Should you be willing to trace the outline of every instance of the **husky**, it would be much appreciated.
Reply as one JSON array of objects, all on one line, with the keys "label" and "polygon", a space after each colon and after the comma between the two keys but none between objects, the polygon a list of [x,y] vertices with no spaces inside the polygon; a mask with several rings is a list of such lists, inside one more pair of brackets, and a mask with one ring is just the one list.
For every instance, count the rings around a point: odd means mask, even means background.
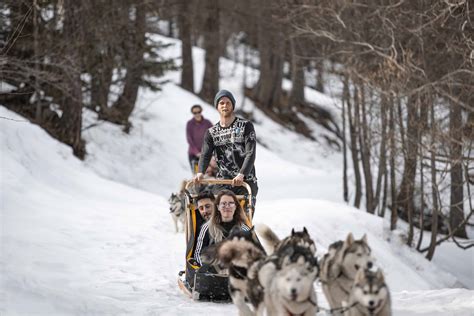
[{"label": "husky", "polygon": [[360,269],[357,273],[350,293],[348,302],[342,302],[345,310],[344,316],[391,316],[391,303],[390,294],[387,285],[386,285],[382,271],[379,269],[375,272],[365,269]]},{"label": "husky", "polygon": [[[314,288],[314,282],[318,274],[318,270],[315,266],[315,261],[306,259],[309,252],[307,248],[295,246],[295,250],[292,256],[287,256],[277,265],[270,263],[262,266],[258,274],[259,279],[264,289],[264,305],[268,315],[284,316],[291,315],[315,315],[318,310],[316,295]],[[301,252],[301,255],[296,255]]]},{"label": "husky", "polygon": [[229,292],[233,302],[239,310],[239,315],[246,316],[255,315],[246,302],[250,301],[249,289],[253,293],[260,293],[261,289],[257,289],[253,285],[249,287],[247,273],[249,268],[254,264],[264,259],[266,255],[257,238],[253,229],[247,232],[239,230],[231,230],[229,238],[216,246],[216,256],[218,264],[228,269],[229,281]]},{"label": "husky", "polygon": [[282,240],[267,226],[263,224],[259,224],[257,227],[257,231],[263,240],[268,249],[269,254],[275,253],[289,245],[299,246],[307,248],[314,254],[316,253],[316,247],[315,242],[311,238],[305,226],[302,232],[297,232],[292,228],[291,235],[287,237]]},{"label": "husky", "polygon": [[227,254],[223,252],[219,254],[219,248],[223,246],[226,242],[231,241],[246,241],[258,248],[266,255],[264,248],[262,247],[253,227],[248,231],[244,231],[238,227],[233,227],[229,233],[229,235],[226,240],[216,244],[213,244],[207,247],[202,251],[201,256],[202,262],[212,265],[218,266],[220,265],[222,269],[226,265],[230,264],[233,258],[239,255],[239,252],[236,250],[232,253],[229,254],[229,258],[220,256]]},{"label": "husky", "polygon": [[181,223],[182,231],[184,231],[185,213],[185,199],[184,192],[179,192],[181,193],[172,193],[168,201],[170,204],[170,213],[172,217],[175,227],[175,232],[178,233],[179,231],[178,222],[180,222]]},{"label": "husky", "polygon": [[332,309],[340,308],[342,301],[347,301],[358,269],[370,269],[373,265],[373,259],[371,256],[371,250],[367,242],[367,236],[365,235],[359,240],[354,240],[352,233],[349,233],[345,241],[339,241],[330,245],[327,255],[326,253],[321,262],[320,280],[322,285],[322,289]]},{"label": "husky", "polygon": [[296,232],[292,229],[291,235],[282,240],[277,237],[269,227],[260,224],[259,231],[261,236],[267,243],[268,248],[273,252],[270,256],[253,264],[248,271],[249,299],[258,315],[262,315],[262,311],[266,310],[268,315],[290,315],[295,314],[314,315],[318,308],[313,284],[319,273],[318,261],[315,255],[316,248],[306,229],[301,232]]}]

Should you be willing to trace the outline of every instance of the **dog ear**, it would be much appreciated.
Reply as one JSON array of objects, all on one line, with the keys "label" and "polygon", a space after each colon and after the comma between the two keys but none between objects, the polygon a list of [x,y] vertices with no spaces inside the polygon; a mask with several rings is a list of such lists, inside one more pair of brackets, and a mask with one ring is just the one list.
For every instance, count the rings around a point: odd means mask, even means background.
[{"label": "dog ear", "polygon": [[294,236],[295,234],[295,229],[293,228],[292,227],[291,236]]},{"label": "dog ear", "polygon": [[360,239],[366,244],[368,244],[367,235],[368,234],[364,234],[362,238]]},{"label": "dog ear", "polygon": [[381,269],[379,267],[376,272],[376,276],[379,281],[383,283],[385,282],[383,273]]},{"label": "dog ear", "polygon": [[303,233],[305,233],[306,235],[310,235],[309,234],[305,226],[303,228]]},{"label": "dog ear", "polygon": [[241,228],[236,225],[237,226],[233,226],[229,233],[229,237],[231,237],[235,235],[240,232]]},{"label": "dog ear", "polygon": [[353,244],[354,240],[353,234],[350,232],[347,236],[347,237],[344,244],[347,246],[349,246]]},{"label": "dog ear", "polygon": [[355,276],[354,280],[354,284],[360,283],[364,278],[365,274],[365,271],[362,267],[360,270],[359,268]]}]

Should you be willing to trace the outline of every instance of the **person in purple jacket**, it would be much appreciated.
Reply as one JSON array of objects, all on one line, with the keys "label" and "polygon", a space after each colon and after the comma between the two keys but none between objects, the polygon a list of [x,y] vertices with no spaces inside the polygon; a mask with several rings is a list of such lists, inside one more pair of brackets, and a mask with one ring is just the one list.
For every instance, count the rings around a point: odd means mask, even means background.
[{"label": "person in purple jacket", "polygon": [[186,128],[186,133],[187,141],[189,145],[188,150],[188,157],[191,168],[193,175],[197,173],[197,166],[201,153],[201,149],[203,144],[204,136],[207,130],[214,125],[211,122],[203,117],[202,112],[202,107],[199,105],[193,105],[191,108],[191,113],[193,114],[193,118],[188,121]]}]

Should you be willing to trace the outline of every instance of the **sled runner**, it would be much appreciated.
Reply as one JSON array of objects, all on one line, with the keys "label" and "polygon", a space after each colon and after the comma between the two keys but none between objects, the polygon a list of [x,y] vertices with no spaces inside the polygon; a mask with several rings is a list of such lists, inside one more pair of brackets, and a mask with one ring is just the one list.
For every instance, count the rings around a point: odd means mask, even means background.
[{"label": "sled runner", "polygon": [[[189,188],[194,185],[192,181],[188,181],[185,190],[186,194],[185,207],[186,216],[185,221],[186,253],[185,270],[180,272],[178,278],[178,286],[189,297],[196,301],[216,301],[227,302],[231,301],[228,291],[228,276],[216,273],[212,266],[206,265],[199,266],[194,258],[194,254],[198,236],[198,232],[204,221],[201,216],[197,207],[194,203],[194,198],[198,195],[189,193]],[[247,219],[247,226],[252,227],[253,208],[251,194],[252,194],[250,186],[245,182],[241,185],[246,189],[248,193],[244,195],[236,195],[246,215]],[[233,180],[215,179],[208,179],[200,181],[202,184],[213,185],[231,185]]]}]

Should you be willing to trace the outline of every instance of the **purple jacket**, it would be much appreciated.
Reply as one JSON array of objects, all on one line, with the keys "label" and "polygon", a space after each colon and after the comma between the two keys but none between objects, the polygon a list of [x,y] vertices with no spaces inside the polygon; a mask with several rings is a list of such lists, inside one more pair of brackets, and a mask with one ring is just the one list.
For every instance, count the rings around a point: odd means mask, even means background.
[{"label": "purple jacket", "polygon": [[188,121],[186,128],[186,133],[187,141],[189,145],[188,152],[189,155],[196,156],[200,153],[203,144],[204,136],[207,130],[214,125],[211,122],[203,117],[202,116],[202,120],[199,122],[193,118]]}]

